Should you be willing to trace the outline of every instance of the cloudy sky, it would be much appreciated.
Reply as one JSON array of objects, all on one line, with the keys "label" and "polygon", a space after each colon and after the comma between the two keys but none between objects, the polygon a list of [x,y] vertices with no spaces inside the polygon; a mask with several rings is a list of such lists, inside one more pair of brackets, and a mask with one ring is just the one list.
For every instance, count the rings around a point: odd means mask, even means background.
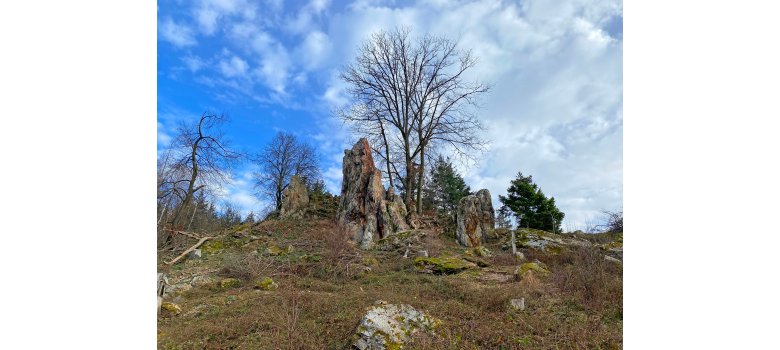
[{"label": "cloudy sky", "polygon": [[[343,152],[357,140],[329,113],[333,108],[348,102],[337,72],[353,58],[358,44],[375,31],[407,25],[417,35],[428,33],[457,40],[460,48],[471,49],[480,60],[468,77],[492,83],[492,91],[482,99],[479,114],[487,128],[484,136],[493,142],[476,163],[460,165],[465,178],[472,189],[489,188],[496,204],[518,171],[531,175],[548,196],[554,196],[565,216],[564,229],[583,228],[599,219],[601,210],[621,210],[623,198],[623,149],[622,2],[613,0],[445,1],[340,1],[316,0],[308,2],[228,0],[158,1],[158,150],[166,147],[178,121],[194,119],[206,110],[230,115],[232,123],[225,129],[234,146],[249,152],[259,151],[279,129],[295,133],[321,152],[323,174],[330,191],[339,193]],[[251,173],[256,169],[249,163],[232,173],[232,183],[222,191],[223,198],[246,211],[263,209],[264,203],[253,196]]]}]

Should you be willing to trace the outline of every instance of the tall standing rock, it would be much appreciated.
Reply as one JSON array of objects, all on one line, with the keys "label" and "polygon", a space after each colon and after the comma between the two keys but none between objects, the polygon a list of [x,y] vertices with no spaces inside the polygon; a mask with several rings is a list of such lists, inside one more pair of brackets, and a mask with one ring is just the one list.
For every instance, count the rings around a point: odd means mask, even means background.
[{"label": "tall standing rock", "polygon": [[389,188],[387,191],[386,201],[387,199],[387,210],[392,228],[394,232],[406,230],[410,228],[406,221],[407,213],[407,209],[401,197],[394,194],[393,188]]},{"label": "tall standing rock", "polygon": [[483,232],[488,232],[484,230],[491,230],[495,229],[495,212],[492,203],[491,195],[488,189],[481,189],[475,194],[479,200],[480,206],[481,219],[480,222],[482,222]]},{"label": "tall standing rock", "polygon": [[464,246],[481,246],[482,236],[494,229],[495,224],[494,211],[490,194],[487,189],[482,189],[475,194],[464,197],[460,200],[457,210],[457,227],[456,236],[458,243]]},{"label": "tall standing rock", "polygon": [[376,168],[373,161],[371,149],[366,139],[362,138],[355,144],[351,150],[345,150],[343,161],[343,174],[342,187],[337,217],[339,225],[345,228],[350,238],[355,240],[363,249],[371,248],[376,241],[392,233],[390,218],[387,212],[384,187],[381,182],[381,171]]},{"label": "tall standing rock", "polygon": [[282,204],[280,212],[280,217],[286,217],[298,212],[309,203],[308,190],[298,176],[292,176],[290,183],[282,192]]}]

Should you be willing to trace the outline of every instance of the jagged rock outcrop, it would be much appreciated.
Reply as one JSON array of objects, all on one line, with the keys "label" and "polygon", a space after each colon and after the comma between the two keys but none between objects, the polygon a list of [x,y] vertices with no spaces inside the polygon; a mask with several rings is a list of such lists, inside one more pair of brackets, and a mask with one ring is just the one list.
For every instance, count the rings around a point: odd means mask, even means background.
[{"label": "jagged rock outcrop", "polygon": [[409,341],[417,331],[432,332],[441,325],[442,321],[416,309],[409,305],[403,304],[390,304],[380,300],[367,310],[358,327],[353,346],[358,349],[363,350],[398,349],[402,348],[403,344]]},{"label": "jagged rock outcrop", "polygon": [[392,188],[387,189],[386,204],[391,226],[393,232],[396,232],[410,229],[410,226],[406,223],[407,213],[407,209],[401,197],[395,194]]},{"label": "jagged rock outcrop", "polygon": [[493,230],[495,225],[495,215],[490,194],[487,189],[481,189],[476,194],[463,197],[460,201],[457,210],[457,227],[456,236],[458,243],[464,246],[480,246],[482,242],[482,237]]},{"label": "jagged rock outcrop", "polygon": [[355,241],[362,249],[369,249],[380,239],[387,236],[393,232],[390,216],[387,211],[387,204],[385,198],[386,193],[381,181],[381,171],[376,168],[374,164],[370,147],[366,139],[362,138],[355,144],[351,150],[345,150],[343,161],[343,174],[342,187],[337,217],[338,224],[345,228],[349,237]]},{"label": "jagged rock outcrop", "polygon": [[280,217],[286,217],[299,212],[303,208],[309,203],[308,190],[298,176],[292,176],[290,183],[282,192],[282,204],[280,212]]}]

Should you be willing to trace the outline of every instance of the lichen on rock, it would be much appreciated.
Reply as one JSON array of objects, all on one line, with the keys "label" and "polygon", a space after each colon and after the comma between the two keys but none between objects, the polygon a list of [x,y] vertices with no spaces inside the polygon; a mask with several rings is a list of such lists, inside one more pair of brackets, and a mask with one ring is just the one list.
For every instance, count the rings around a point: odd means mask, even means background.
[{"label": "lichen on rock", "polygon": [[486,189],[481,189],[476,194],[463,197],[459,202],[456,214],[456,219],[457,225],[456,236],[458,243],[464,246],[480,246],[482,243],[482,237],[493,231],[495,226],[494,212],[490,192]]},{"label": "lichen on rock", "polygon": [[279,285],[269,277],[265,277],[255,282],[255,288],[260,290],[269,291],[278,289]]},{"label": "lichen on rock", "polygon": [[282,256],[287,255],[293,252],[294,251],[294,247],[292,245],[288,245],[287,247],[283,249],[276,245],[271,244],[273,245],[270,245],[266,248],[265,253],[271,256]]},{"label": "lichen on rock", "polygon": [[227,278],[220,281],[220,288],[225,289],[237,288],[241,286],[241,282],[239,279],[233,278]]},{"label": "lichen on rock", "polygon": [[169,316],[178,315],[182,310],[180,306],[174,303],[170,302],[162,302],[161,306],[161,310],[163,314],[163,316]]},{"label": "lichen on rock", "polygon": [[401,349],[417,331],[432,332],[441,325],[442,321],[416,309],[409,305],[403,304],[390,304],[380,300],[367,310],[358,327],[353,344],[355,348],[362,350]]},{"label": "lichen on rock", "polygon": [[342,187],[337,215],[337,221],[344,230],[349,239],[354,241],[363,249],[369,249],[373,247],[375,242],[390,235],[397,230],[403,229],[407,227],[403,217],[407,211],[402,202],[393,198],[389,205],[386,199],[387,193],[382,184],[382,172],[375,166],[372,155],[372,151],[366,139],[362,138],[349,150],[345,150],[343,161],[343,174]]},{"label": "lichen on rock", "polygon": [[526,274],[531,273],[538,276],[542,277],[546,276],[550,273],[548,269],[540,262],[536,261],[537,262],[533,262],[525,263],[521,264],[515,271],[516,278],[519,280],[523,278]]},{"label": "lichen on rock", "polygon": [[282,192],[282,200],[280,212],[280,217],[283,218],[298,214],[309,204],[309,198],[308,191],[305,185],[298,176],[292,176],[290,183],[286,186]]}]

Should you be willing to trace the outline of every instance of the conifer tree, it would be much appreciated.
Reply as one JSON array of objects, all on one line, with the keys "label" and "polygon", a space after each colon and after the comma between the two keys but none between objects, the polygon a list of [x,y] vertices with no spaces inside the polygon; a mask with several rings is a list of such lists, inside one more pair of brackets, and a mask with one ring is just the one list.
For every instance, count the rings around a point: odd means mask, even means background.
[{"label": "conifer tree", "polygon": [[555,232],[561,232],[560,224],[565,215],[556,207],[554,196],[548,199],[537,185],[532,180],[532,176],[524,176],[520,171],[516,178],[511,181],[507,196],[500,195],[499,199],[504,206],[511,210],[516,219],[518,227],[526,227]]},{"label": "conifer tree", "polygon": [[449,158],[445,159],[440,155],[431,168],[429,176],[430,178],[426,185],[426,199],[425,203],[429,208],[433,209],[442,214],[450,216],[454,215],[457,205],[461,198],[471,194],[471,190],[464,180],[461,175],[456,172]]}]

